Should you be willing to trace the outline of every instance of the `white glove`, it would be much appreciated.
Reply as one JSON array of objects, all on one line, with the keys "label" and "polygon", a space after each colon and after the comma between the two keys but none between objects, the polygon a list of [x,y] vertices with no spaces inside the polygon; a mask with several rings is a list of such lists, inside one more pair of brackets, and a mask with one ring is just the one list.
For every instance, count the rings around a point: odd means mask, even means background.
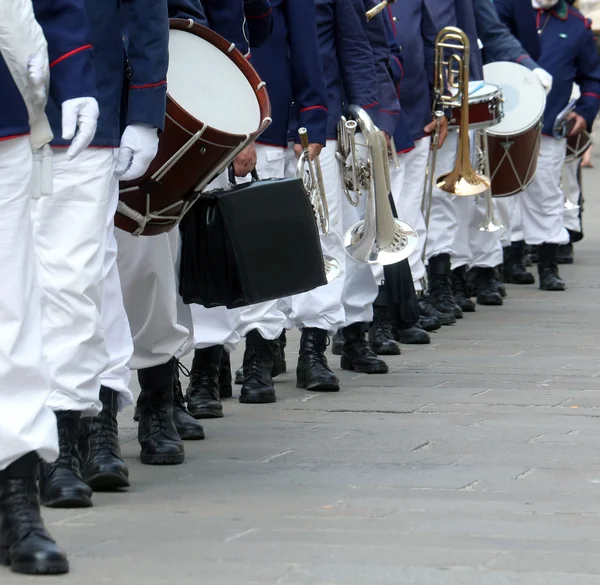
[{"label": "white glove", "polygon": [[548,72],[543,69],[538,67],[538,68],[534,69],[533,72],[544,89],[547,95],[549,94],[552,88],[553,80],[552,76]]},{"label": "white glove", "polygon": [[115,171],[116,176],[122,181],[129,181],[134,180],[144,175],[157,153],[159,140],[157,128],[144,124],[132,124],[126,127],[122,136]]},{"label": "white glove", "polygon": [[48,97],[49,77],[49,66],[47,53],[43,52],[39,52],[30,56],[28,63],[28,86],[29,94],[35,107],[44,108]]},{"label": "white glove", "polygon": [[95,98],[88,97],[70,99],[62,103],[62,138],[66,140],[72,140],[71,144],[67,151],[67,159],[72,160],[88,147],[92,141],[96,132],[97,122],[99,115],[99,107]]}]

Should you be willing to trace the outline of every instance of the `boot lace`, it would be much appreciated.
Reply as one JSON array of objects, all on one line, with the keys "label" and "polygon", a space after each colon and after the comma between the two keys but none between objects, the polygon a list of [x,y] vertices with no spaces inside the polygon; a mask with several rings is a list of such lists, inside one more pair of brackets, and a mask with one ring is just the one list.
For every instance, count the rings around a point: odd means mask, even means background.
[{"label": "boot lace", "polygon": [[452,286],[455,296],[461,296],[468,297],[467,285],[466,280],[464,273],[455,271],[452,275]]},{"label": "boot lace", "polygon": [[6,493],[3,499],[3,506],[6,511],[6,517],[5,521],[9,520],[9,525],[18,540],[21,541],[34,534],[38,535],[50,540],[42,521],[39,508],[39,504],[36,497],[31,494],[31,488],[27,486],[25,480],[9,480],[8,485],[10,489],[10,493]]},{"label": "boot lace", "polygon": [[246,346],[246,353],[247,351],[244,367],[244,376],[246,380],[255,379],[267,385],[268,381],[265,377],[263,370],[264,369],[262,356],[260,351],[253,346]]},{"label": "boot lace", "polygon": [[377,337],[383,337],[391,339],[393,338],[393,330],[387,313],[388,312],[381,308],[376,308],[374,318],[373,325],[376,338]]}]

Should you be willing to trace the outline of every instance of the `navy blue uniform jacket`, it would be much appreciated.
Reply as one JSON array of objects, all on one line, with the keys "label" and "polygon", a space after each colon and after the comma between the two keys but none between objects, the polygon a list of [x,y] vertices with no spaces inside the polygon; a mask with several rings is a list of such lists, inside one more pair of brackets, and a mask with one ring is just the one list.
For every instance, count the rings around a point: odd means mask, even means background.
[{"label": "navy blue uniform jacket", "polygon": [[[57,104],[62,104],[65,100],[88,96],[96,97],[96,85],[94,76],[92,48],[83,0],[33,0],[35,16],[42,28],[47,40],[51,74],[50,91],[50,100]],[[0,83],[1,91],[0,104],[0,141],[29,134],[28,112],[21,95],[4,61],[0,55]],[[61,133],[60,126],[58,132],[59,137]],[[57,129],[53,127],[55,134]]]}]

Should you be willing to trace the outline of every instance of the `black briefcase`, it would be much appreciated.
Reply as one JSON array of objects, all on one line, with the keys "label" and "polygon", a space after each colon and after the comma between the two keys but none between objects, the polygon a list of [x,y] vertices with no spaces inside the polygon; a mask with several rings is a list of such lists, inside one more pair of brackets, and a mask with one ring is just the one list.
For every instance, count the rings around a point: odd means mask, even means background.
[{"label": "black briefcase", "polygon": [[182,240],[179,290],[185,304],[195,303],[208,307],[224,306],[234,308],[305,292],[327,283],[325,273],[321,245],[313,211],[301,179],[282,179],[257,181],[203,194],[184,218],[180,225]]}]

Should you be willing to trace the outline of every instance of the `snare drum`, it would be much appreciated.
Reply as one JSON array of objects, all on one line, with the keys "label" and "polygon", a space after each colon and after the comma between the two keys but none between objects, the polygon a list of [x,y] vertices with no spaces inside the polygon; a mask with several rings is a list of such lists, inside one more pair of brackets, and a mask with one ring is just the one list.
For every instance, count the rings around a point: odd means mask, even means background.
[{"label": "snare drum", "polygon": [[138,180],[120,183],[120,197],[115,222],[116,226],[135,235],[155,235],[169,231],[177,225],[196,200],[204,187],[226,168],[241,151],[258,137],[270,124],[270,104],[266,88],[255,70],[234,46],[216,33],[190,20],[172,19],[170,23],[168,85],[165,127],[160,137],[158,153],[145,175]]},{"label": "snare drum", "polygon": [[567,138],[567,141],[565,163],[569,163],[582,156],[592,143],[592,138],[590,133],[586,130],[575,136]]},{"label": "snare drum", "polygon": [[[469,129],[474,130],[485,128],[496,125],[503,119],[503,102],[502,91],[498,86],[487,83],[477,82],[469,82]],[[459,127],[460,125],[462,111],[460,107],[452,107],[449,127]]]},{"label": "snare drum", "polygon": [[504,118],[500,124],[488,130],[488,151],[493,197],[511,196],[524,190],[534,177],[537,166],[543,114],[546,102],[545,93],[536,76],[524,66],[510,62],[495,62],[484,66],[484,78],[502,88],[504,102]]}]

